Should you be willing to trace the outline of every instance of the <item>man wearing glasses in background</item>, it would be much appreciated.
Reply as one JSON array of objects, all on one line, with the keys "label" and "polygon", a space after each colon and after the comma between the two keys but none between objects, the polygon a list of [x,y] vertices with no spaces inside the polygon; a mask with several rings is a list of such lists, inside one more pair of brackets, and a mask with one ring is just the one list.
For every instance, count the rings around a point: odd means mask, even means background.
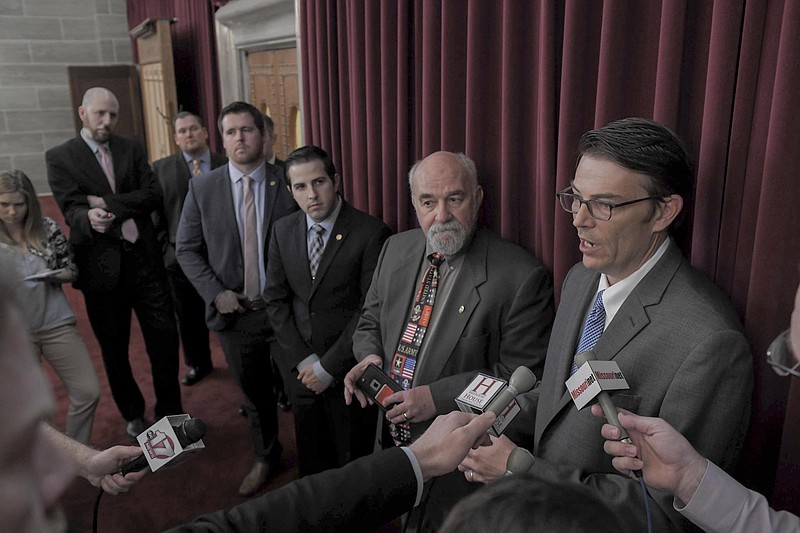
[{"label": "man wearing glasses in background", "polygon": [[[510,453],[523,460],[510,468],[515,473],[526,471],[544,479],[568,480],[591,487],[612,509],[630,531],[646,530],[645,504],[638,482],[617,474],[603,448],[600,419],[593,418],[590,409],[576,410],[564,383],[576,369],[574,358],[577,353],[592,348],[598,360],[616,361],[631,389],[614,395],[615,406],[667,419],[704,454],[726,469],[735,462],[748,420],[752,386],[752,362],[747,340],[727,298],[706,278],[687,262],[667,232],[692,194],[692,168],[687,150],[675,134],[658,123],[631,117],[586,133],[580,140],[578,165],[571,186],[557,194],[562,207],[572,214],[583,259],[566,277],[549,344],[541,385],[522,400],[528,420],[518,447],[507,437],[493,439],[493,446],[472,450],[460,467],[469,481],[484,482],[505,474]],[[653,531],[680,531],[692,526],[672,508],[672,497],[656,493],[651,502]],[[512,425],[526,422],[520,415]]]}]

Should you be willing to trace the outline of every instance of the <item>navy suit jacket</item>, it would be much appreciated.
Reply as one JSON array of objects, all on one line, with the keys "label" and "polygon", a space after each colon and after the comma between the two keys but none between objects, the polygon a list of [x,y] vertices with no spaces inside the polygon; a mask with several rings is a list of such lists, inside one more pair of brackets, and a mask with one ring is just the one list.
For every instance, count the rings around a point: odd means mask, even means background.
[{"label": "navy suit jacket", "polygon": [[316,278],[312,280],[309,269],[306,214],[299,211],[277,222],[270,243],[266,294],[270,319],[281,347],[287,371],[293,368],[310,354],[316,353],[326,371],[340,381],[355,362],[352,350],[352,336],[359,318],[362,305],[371,282],[376,263],[384,242],[392,231],[382,221],[354,208],[342,200],[342,205],[321,259]]},{"label": "navy suit jacket", "polygon": [[[244,283],[244,261],[231,189],[231,181],[227,164],[190,181],[176,238],[176,252],[179,264],[206,304],[206,319],[209,329],[217,331],[225,328],[229,318],[219,313],[214,304],[215,297],[225,290],[241,293]],[[284,185],[280,169],[276,166],[266,164],[266,194],[263,217],[264,253],[266,262],[272,228],[277,220],[297,209],[295,202]]]},{"label": "navy suit jacket", "polygon": [[[190,170],[185,160],[183,152],[179,152],[153,162],[152,167],[158,178],[163,194],[163,200],[162,207],[154,213],[154,221],[164,255],[164,262],[167,267],[174,267],[178,265],[175,255],[175,246],[177,230],[186,194],[188,190],[189,182],[192,177]],[[213,170],[227,163],[227,157],[211,152],[210,167]]]},{"label": "navy suit jacket", "polygon": [[[80,135],[47,151],[45,155],[49,185],[70,229],[70,238],[79,272],[75,287],[87,291],[110,291],[116,286],[121,265],[122,245],[121,224],[126,219],[134,219],[139,232],[139,238],[156,264],[161,264],[160,249],[150,215],[161,203],[162,195],[157,179],[148,163],[145,151],[138,141],[113,134],[108,143],[114,166],[116,193],[112,190],[96,156]],[[93,230],[87,216],[89,209],[87,195],[100,196],[106,201],[108,211],[117,217],[107,233],[99,233]]]}]

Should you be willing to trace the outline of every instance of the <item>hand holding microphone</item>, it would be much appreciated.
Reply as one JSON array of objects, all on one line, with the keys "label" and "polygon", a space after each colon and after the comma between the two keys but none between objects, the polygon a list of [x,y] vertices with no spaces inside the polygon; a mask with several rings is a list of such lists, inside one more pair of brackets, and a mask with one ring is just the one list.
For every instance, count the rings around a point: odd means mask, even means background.
[{"label": "hand holding microphone", "polygon": [[536,377],[528,367],[520,366],[514,371],[509,380],[508,386],[502,390],[498,396],[494,399],[487,409],[487,411],[493,411],[497,416],[501,415],[516,397],[533,389],[537,381]]},{"label": "hand holding microphone", "polygon": [[[206,426],[200,418],[185,418],[180,425],[171,427],[182,450],[175,455],[168,435],[162,433],[163,437],[154,447],[150,440],[145,442],[143,454],[121,468],[120,472],[123,476],[129,473],[141,470],[149,466],[147,455],[164,460],[164,464],[159,467],[175,461],[180,457],[182,461],[188,454],[184,453],[185,449],[201,440],[206,432]],[[149,435],[156,432],[152,429],[162,424],[170,417],[166,417],[144,432]],[[155,448],[161,443],[161,453]],[[165,424],[171,424],[168,420]]]}]

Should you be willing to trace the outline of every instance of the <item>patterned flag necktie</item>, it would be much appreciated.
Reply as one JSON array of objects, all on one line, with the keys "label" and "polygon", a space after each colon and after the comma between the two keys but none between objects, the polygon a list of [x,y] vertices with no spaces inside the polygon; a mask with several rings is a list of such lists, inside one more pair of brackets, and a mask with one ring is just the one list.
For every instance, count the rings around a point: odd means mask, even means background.
[{"label": "patterned flag necktie", "polygon": [[192,176],[198,176],[204,173],[201,167],[201,160],[199,159],[193,159],[192,162]]},{"label": "patterned flag necktie", "polygon": [[310,227],[314,233],[309,254],[309,266],[312,279],[315,279],[324,249],[324,242],[322,236],[326,228],[319,224],[314,224]]},{"label": "patterned flag necktie", "polygon": [[[584,351],[592,349],[598,341],[604,330],[606,316],[602,298],[603,290],[600,290],[590,312],[586,319],[581,337],[577,348],[576,355]],[[570,371],[570,375],[574,374],[578,369],[577,363],[573,360]]]},{"label": "patterned flag necktie", "polygon": [[[104,145],[98,145],[98,150],[100,153],[100,164],[111,188],[112,192],[116,193],[116,183],[114,170],[110,158],[108,147]],[[138,229],[133,219],[127,219],[122,222],[121,230],[123,238],[128,242],[135,243],[138,238]]]},{"label": "patterned flag necktie", "polygon": [[[431,264],[426,271],[417,293],[406,325],[391,363],[389,374],[404,390],[409,389],[412,384],[417,358],[426,332],[429,327],[429,323],[433,308],[439,279],[439,267],[445,259],[440,253],[433,253],[427,257]],[[396,445],[400,446],[409,444],[411,439],[410,426],[407,421],[400,424],[390,424],[390,431]]]},{"label": "patterned flag necktie", "polygon": [[255,297],[260,295],[260,281],[258,259],[257,217],[256,215],[255,200],[251,176],[245,175],[242,179],[244,186],[243,202],[244,212],[243,253],[244,259],[244,292],[247,297]]}]

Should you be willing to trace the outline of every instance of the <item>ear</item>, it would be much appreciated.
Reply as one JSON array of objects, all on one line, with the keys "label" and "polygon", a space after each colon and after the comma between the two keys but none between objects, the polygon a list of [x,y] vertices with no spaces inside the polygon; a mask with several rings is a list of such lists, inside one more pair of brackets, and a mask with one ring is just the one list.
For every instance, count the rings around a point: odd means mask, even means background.
[{"label": "ear", "polygon": [[338,173],[335,173],[332,179],[334,190],[338,192],[339,190],[340,181],[340,177]]},{"label": "ear", "polygon": [[86,112],[85,108],[83,106],[79,106],[78,109],[78,113],[79,117],[83,122]]},{"label": "ear", "polygon": [[481,186],[477,184],[475,194],[476,211],[481,206],[483,198],[483,191]]},{"label": "ear", "polygon": [[674,194],[664,198],[662,202],[659,202],[659,213],[654,223],[654,231],[662,231],[666,230],[680,213],[683,207],[683,201],[682,197],[676,194]]}]

